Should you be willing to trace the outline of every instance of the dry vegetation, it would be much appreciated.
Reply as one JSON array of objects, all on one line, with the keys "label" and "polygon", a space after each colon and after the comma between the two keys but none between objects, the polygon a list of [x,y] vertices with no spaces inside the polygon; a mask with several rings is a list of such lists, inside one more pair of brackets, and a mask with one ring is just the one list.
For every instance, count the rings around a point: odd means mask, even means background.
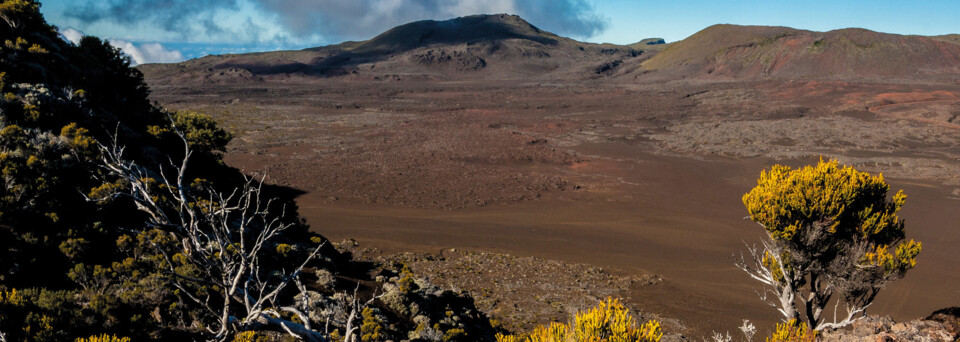
[{"label": "dry vegetation", "polygon": [[[382,265],[406,265],[418,276],[441,287],[468,291],[476,301],[477,307],[486,312],[503,327],[510,331],[521,332],[552,322],[563,322],[578,311],[583,310],[608,297],[620,298],[629,296],[630,287],[658,285],[662,280],[659,276],[626,274],[621,271],[614,273],[609,270],[586,264],[568,263],[540,258],[455,249],[446,249],[436,253],[386,253],[379,249],[358,247],[354,241],[345,241],[337,245],[341,250],[352,252],[359,260],[369,260]],[[677,335],[682,329],[678,321],[647,313],[634,312],[635,317],[657,320],[664,323],[667,335]]]}]

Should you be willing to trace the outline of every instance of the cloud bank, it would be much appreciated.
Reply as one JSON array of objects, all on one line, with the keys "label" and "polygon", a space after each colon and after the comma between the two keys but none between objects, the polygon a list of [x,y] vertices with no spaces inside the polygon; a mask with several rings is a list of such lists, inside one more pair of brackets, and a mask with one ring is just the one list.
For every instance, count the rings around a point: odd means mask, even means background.
[{"label": "cloud bank", "polygon": [[585,0],[491,0],[487,1],[463,0],[258,0],[261,6],[269,12],[278,14],[282,19],[282,23],[294,36],[303,36],[318,32],[346,39],[365,39],[392,27],[414,21],[428,19],[444,19],[481,13],[504,13],[517,14],[534,24],[546,30],[563,35],[589,37],[605,30],[606,23]]},{"label": "cloud bank", "polygon": [[149,25],[165,31],[179,33],[185,38],[201,32],[217,35],[227,33],[227,30],[217,23],[217,16],[224,11],[231,12],[239,9],[237,0],[76,0],[63,15],[70,18],[76,19],[85,24],[99,23],[103,22],[116,24],[122,27],[135,27],[143,25]]},{"label": "cloud bank", "polygon": [[566,36],[585,38],[598,34],[606,29],[607,21],[585,0],[162,0],[80,0],[64,15],[87,24],[106,22],[131,27],[135,25],[151,25],[161,30],[179,35],[181,39],[196,41],[200,39],[225,42],[244,43],[275,41],[333,41],[367,39],[392,27],[416,20],[443,19],[481,13],[507,13],[519,15],[542,29]]},{"label": "cloud bank", "polygon": [[[138,44],[120,39],[112,39],[108,38],[107,41],[113,46],[120,49],[123,53],[130,57],[133,65],[149,63],[166,63],[179,62],[184,60],[183,54],[178,51],[169,49],[161,44],[157,43],[144,43]],[[67,27],[59,30],[60,36],[65,40],[78,45],[85,34],[77,29]]]},{"label": "cloud bank", "polygon": [[80,31],[73,28],[69,28],[60,29],[59,31],[61,38],[74,44],[79,44],[81,39],[84,35],[84,33]]},{"label": "cloud bank", "polygon": [[182,53],[178,51],[168,49],[159,43],[146,43],[136,44],[128,41],[117,39],[108,39],[110,44],[120,49],[126,54],[131,57],[134,66],[135,65],[150,63],[171,63],[183,61],[184,57]]}]

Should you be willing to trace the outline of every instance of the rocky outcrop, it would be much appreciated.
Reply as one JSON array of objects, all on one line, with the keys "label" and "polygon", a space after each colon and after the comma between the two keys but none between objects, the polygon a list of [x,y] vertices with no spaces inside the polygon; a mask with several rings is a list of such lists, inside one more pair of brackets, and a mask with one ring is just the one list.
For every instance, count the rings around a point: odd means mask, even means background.
[{"label": "rocky outcrop", "polygon": [[871,316],[858,321],[847,328],[823,332],[821,336],[821,342],[846,342],[850,341],[873,342],[926,341],[957,341],[960,336],[960,308],[955,307],[937,311],[923,319],[899,323],[895,322],[888,316],[883,317]]},{"label": "rocky outcrop", "polygon": [[640,41],[639,43],[645,45],[657,45],[664,44],[666,43],[664,39],[662,38],[648,38]]}]

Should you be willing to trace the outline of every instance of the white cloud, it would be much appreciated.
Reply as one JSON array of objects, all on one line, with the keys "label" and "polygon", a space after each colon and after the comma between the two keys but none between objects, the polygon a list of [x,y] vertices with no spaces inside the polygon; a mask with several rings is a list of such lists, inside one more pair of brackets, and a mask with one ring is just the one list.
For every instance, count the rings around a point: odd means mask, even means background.
[{"label": "white cloud", "polygon": [[455,15],[484,14],[505,13],[517,13],[518,9],[513,0],[490,0],[488,1],[450,1],[446,6],[445,11],[450,14]]},{"label": "white cloud", "polygon": [[84,33],[76,29],[68,27],[69,28],[61,29],[59,31],[61,38],[74,44],[78,44],[84,35]]},{"label": "white cloud", "polygon": [[293,37],[315,37],[355,39],[367,39],[392,27],[419,20],[430,19],[443,20],[455,17],[477,14],[517,14],[540,28],[562,35],[571,35],[575,37],[589,37],[604,31],[608,21],[595,10],[591,0],[382,0],[247,0],[254,2],[263,13],[276,14],[279,24]]},{"label": "white cloud", "polygon": [[590,37],[604,31],[609,20],[597,12],[592,0],[162,0],[72,0],[63,13],[66,17],[84,25],[111,24],[111,31],[169,41],[177,39],[190,42],[251,43],[300,43],[336,42],[346,39],[358,40],[367,39],[395,26],[426,19],[444,20],[465,15],[506,13],[519,15],[538,27],[561,35],[577,37]]},{"label": "white cloud", "polygon": [[[183,54],[179,51],[175,50],[171,50],[159,43],[144,43],[136,44],[132,42],[120,39],[112,39],[108,38],[107,41],[113,46],[122,50],[126,55],[130,56],[133,65],[152,63],[170,63],[179,62],[185,60]],[[86,35],[83,32],[73,28],[69,27],[58,30],[61,38],[74,44],[79,44],[81,39]]]},{"label": "white cloud", "polygon": [[161,44],[157,43],[143,43],[138,45],[128,41],[117,39],[108,39],[110,44],[120,49],[126,54],[130,56],[134,65],[150,63],[171,63],[183,61],[184,57],[180,51],[168,49]]}]

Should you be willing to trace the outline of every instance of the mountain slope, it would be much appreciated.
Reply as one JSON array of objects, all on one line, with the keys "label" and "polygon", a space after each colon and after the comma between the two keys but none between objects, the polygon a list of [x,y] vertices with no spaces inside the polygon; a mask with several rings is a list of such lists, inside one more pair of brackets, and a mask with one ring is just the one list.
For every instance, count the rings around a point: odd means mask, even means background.
[{"label": "mountain slope", "polygon": [[205,57],[173,65],[145,65],[140,67],[148,80],[172,82],[195,80],[211,83],[259,80],[279,76],[349,77],[364,80],[378,80],[410,78],[445,79],[584,79],[617,75],[662,79],[697,77],[749,79],[771,77],[789,79],[814,77],[823,78],[844,78],[960,74],[960,35],[916,36],[889,34],[853,28],[822,32],[767,26],[713,25],[679,42],[665,44],[659,39],[647,39],[631,45],[596,44],[580,42],[540,30],[517,16],[501,14],[468,16],[444,21],[420,21],[398,26],[366,41],[344,43],[295,51],[282,51]]},{"label": "mountain slope", "polygon": [[241,79],[260,79],[274,75],[289,74],[316,76],[358,76],[366,78],[378,78],[413,75],[434,78],[522,78],[547,75],[562,77],[572,74],[587,77],[613,73],[625,60],[636,59],[644,53],[641,49],[619,45],[584,43],[543,31],[514,15],[477,15],[442,21],[427,20],[401,25],[364,42],[350,42],[301,50],[204,57],[174,65],[145,65],[140,68],[150,78],[184,78],[211,81]]},{"label": "mountain slope", "polygon": [[700,76],[746,78],[769,77],[785,78],[818,77],[900,76],[920,74],[960,73],[960,40],[954,35],[932,37],[889,34],[853,28],[821,32],[808,31],[782,27],[715,25],[705,29],[682,41],[676,43],[643,63],[643,69],[650,71],[660,71],[662,77],[685,77]]},{"label": "mountain slope", "polygon": [[443,21],[437,21],[429,20],[414,22],[395,27],[367,41],[352,46],[349,50],[357,54],[391,53],[407,51],[418,47],[442,44],[456,44],[465,43],[470,45],[492,40],[523,39],[546,45],[556,45],[564,41],[568,43],[575,43],[574,41],[540,30],[517,16],[509,15],[475,15]]}]

